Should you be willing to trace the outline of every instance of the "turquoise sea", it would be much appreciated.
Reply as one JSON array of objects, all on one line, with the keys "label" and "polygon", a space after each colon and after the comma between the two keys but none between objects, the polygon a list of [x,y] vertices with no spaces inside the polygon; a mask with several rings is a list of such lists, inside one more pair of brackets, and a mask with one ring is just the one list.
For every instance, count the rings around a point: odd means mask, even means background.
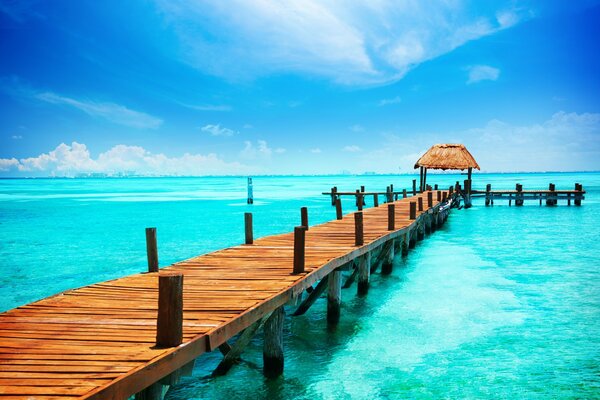
[{"label": "turquoise sea", "polygon": [[[483,189],[488,182],[495,188],[512,189],[517,181],[527,188],[546,188],[551,181],[560,189],[571,189],[577,181],[588,191],[582,207],[540,207],[535,201],[523,207],[509,207],[504,201],[487,208],[479,198],[471,209],[454,210],[444,227],[419,244],[406,258],[397,257],[392,276],[373,275],[369,296],[357,298],[355,287],[343,291],[342,319],[336,330],[327,329],[324,299],[319,300],[305,316],[285,319],[285,374],[277,380],[266,380],[261,374],[262,356],[261,337],[257,337],[243,355],[243,361],[222,378],[206,378],[222,356],[210,353],[200,358],[193,375],[169,391],[167,399],[343,399],[466,398],[583,399],[600,398],[600,212],[600,173],[474,174],[474,188]],[[412,175],[368,176],[254,177],[255,205],[247,206],[245,177],[80,179],[0,179],[0,312],[67,289],[137,272],[146,269],[144,227],[157,226],[161,265],[243,242],[243,212],[253,211],[256,237],[289,231],[299,224],[299,207],[308,206],[310,224],[327,221],[336,215],[328,197],[319,194],[335,185],[341,190],[354,190],[364,184],[367,190],[383,190],[392,182],[395,188],[411,187]],[[428,176],[429,181],[446,187],[465,176],[445,174]],[[355,210],[353,200],[344,201],[344,212]]]}]

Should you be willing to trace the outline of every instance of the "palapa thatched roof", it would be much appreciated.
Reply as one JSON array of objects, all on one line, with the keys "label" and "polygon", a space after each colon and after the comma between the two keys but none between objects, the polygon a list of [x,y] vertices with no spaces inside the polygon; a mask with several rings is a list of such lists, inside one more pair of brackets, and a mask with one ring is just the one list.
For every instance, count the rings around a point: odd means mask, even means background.
[{"label": "palapa thatched roof", "polygon": [[414,168],[423,167],[431,169],[440,169],[444,170],[449,169],[454,169],[461,170],[469,168],[475,168],[479,170],[480,168],[476,161],[463,144],[436,144],[429,149],[415,164]]}]

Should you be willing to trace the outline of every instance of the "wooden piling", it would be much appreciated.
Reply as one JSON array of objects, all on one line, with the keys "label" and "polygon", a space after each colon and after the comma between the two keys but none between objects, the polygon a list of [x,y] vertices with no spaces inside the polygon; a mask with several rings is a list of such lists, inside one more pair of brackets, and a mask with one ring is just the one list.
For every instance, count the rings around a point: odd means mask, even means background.
[{"label": "wooden piling", "polygon": [[491,193],[490,195],[491,189],[491,184],[487,184],[486,187],[485,202],[485,206],[489,206],[491,202]]},{"label": "wooden piling", "polygon": [[428,209],[433,207],[433,195],[432,191],[428,191],[427,194],[427,205]]},{"label": "wooden piling", "polygon": [[416,194],[416,179],[413,179],[412,182],[412,193],[414,197]]},{"label": "wooden piling", "polygon": [[442,193],[442,202],[445,202],[447,199],[447,192],[445,191],[443,192]]},{"label": "wooden piling", "polygon": [[284,367],[283,338],[283,329],[285,317],[285,310],[283,306],[281,306],[274,311],[264,324],[263,366],[263,373],[268,378],[275,378],[279,376],[283,373]]},{"label": "wooden piling", "polygon": [[252,213],[247,212],[244,214],[245,230],[245,244],[249,245],[254,243],[253,242],[253,220]]},{"label": "wooden piling", "polygon": [[336,211],[336,218],[337,220],[341,220],[343,218],[342,207],[341,199],[338,198],[335,203]]},{"label": "wooden piling", "polygon": [[364,239],[363,218],[363,213],[359,211],[354,213],[355,227],[355,246],[362,246],[364,243]]},{"label": "wooden piling", "polygon": [[418,207],[418,211],[423,211],[423,199],[422,197],[418,197],[417,201]]},{"label": "wooden piling", "polygon": [[301,207],[301,226],[302,226],[307,230],[309,229],[308,216],[308,212],[307,207]]},{"label": "wooden piling", "polygon": [[365,191],[365,186],[361,186],[360,188],[360,192],[364,193]]},{"label": "wooden piling", "polygon": [[336,269],[329,274],[328,282],[327,305],[327,322],[330,324],[338,324],[340,317],[341,302],[342,274],[340,270]]},{"label": "wooden piling", "polygon": [[409,232],[407,232],[403,235],[402,239],[401,248],[401,255],[402,257],[406,257],[408,255],[409,249],[410,236]]},{"label": "wooden piling", "polygon": [[398,239],[393,239],[388,247],[387,251],[383,258],[381,273],[384,275],[387,275],[391,273],[393,268],[393,260],[394,260],[396,244]]},{"label": "wooden piling", "polygon": [[247,204],[253,204],[253,182],[251,177],[248,177],[247,180]]},{"label": "wooden piling", "polygon": [[438,184],[434,184],[434,190],[436,190],[437,192],[438,188]]},{"label": "wooden piling", "polygon": [[403,197],[403,198],[407,198],[407,190],[404,188],[402,193]]},{"label": "wooden piling", "polygon": [[303,273],[305,269],[305,239],[306,229],[302,226],[296,226],[294,229],[294,249],[293,270],[293,274]]},{"label": "wooden piling", "polygon": [[[548,206],[552,206],[557,204],[557,200],[555,200],[555,195],[552,193],[548,194],[547,193],[547,197],[546,204]],[[549,185],[549,189],[547,189],[551,192],[554,192],[555,190],[555,184],[551,183]]]},{"label": "wooden piling", "polygon": [[356,201],[357,209],[360,211],[362,211],[364,203],[363,199],[363,195],[357,188],[356,193]]},{"label": "wooden piling", "polygon": [[574,205],[577,206],[581,206],[582,195],[581,192],[583,191],[582,185],[578,183],[576,183],[575,186],[575,190],[580,192],[580,193],[576,193],[574,199]]},{"label": "wooden piling", "polygon": [[379,207],[379,204],[378,195],[379,194],[375,193],[373,195],[373,206],[375,207]]},{"label": "wooden piling", "polygon": [[164,386],[157,381],[140,392],[134,395],[135,400],[162,400],[162,386]]},{"label": "wooden piling", "polygon": [[182,343],[183,333],[183,274],[179,273],[164,273],[158,275],[159,283],[158,308],[156,339],[156,346],[160,348],[176,347]]},{"label": "wooden piling", "polygon": [[335,203],[337,199],[337,187],[333,187],[331,191],[331,197],[332,205],[335,205]]},{"label": "wooden piling", "polygon": [[368,291],[369,287],[370,276],[371,262],[371,252],[368,252],[360,258],[358,265],[357,295],[366,295]]},{"label": "wooden piling", "polygon": [[523,206],[524,202],[524,200],[522,192],[522,185],[518,183],[517,182],[515,189],[516,189],[515,202],[515,206]]},{"label": "wooden piling", "polygon": [[412,201],[411,200],[409,207],[409,219],[413,220],[416,219],[416,202]]},{"label": "wooden piling", "polygon": [[393,204],[388,204],[388,230],[392,231],[395,230],[395,204],[391,203]]},{"label": "wooden piling", "polygon": [[438,204],[441,200],[441,197],[442,195],[441,191],[440,191],[436,189],[436,197]]},{"label": "wooden piling", "polygon": [[147,254],[148,268],[148,272],[158,272],[159,268],[158,253],[157,246],[157,242],[156,227],[150,228],[145,228],[146,240]]}]

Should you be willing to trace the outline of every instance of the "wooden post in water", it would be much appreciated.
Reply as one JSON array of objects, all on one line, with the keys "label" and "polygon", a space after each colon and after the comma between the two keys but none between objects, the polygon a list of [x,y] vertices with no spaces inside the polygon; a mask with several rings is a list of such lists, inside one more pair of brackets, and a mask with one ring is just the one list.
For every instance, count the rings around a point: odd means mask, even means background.
[{"label": "wooden post in water", "polygon": [[283,373],[284,367],[283,338],[283,328],[285,317],[285,310],[283,306],[281,306],[274,311],[265,322],[264,327],[263,361],[263,373],[268,378],[275,378],[279,376]]},{"label": "wooden post in water", "polygon": [[253,204],[253,186],[252,177],[248,177],[247,180],[247,204]]},{"label": "wooden post in water", "polygon": [[575,190],[579,192],[580,192],[575,194],[574,203],[575,206],[581,206],[582,194],[580,193],[583,191],[582,185],[578,183],[576,183],[575,186]]},{"label": "wooden post in water", "polygon": [[464,187],[463,194],[465,205],[464,203],[464,208],[470,208],[472,204],[471,201],[471,189],[470,185],[471,183],[470,179],[466,179],[468,180],[464,180]]},{"label": "wooden post in water", "polygon": [[392,231],[395,230],[395,204],[391,203],[393,204],[388,204],[388,230]]},{"label": "wooden post in water", "polygon": [[159,281],[158,288],[158,309],[156,339],[156,346],[160,348],[176,347],[182,343],[183,333],[183,274],[179,273],[163,273],[158,276]]},{"label": "wooden post in water", "polygon": [[434,190],[436,190],[437,192],[438,188],[438,184],[434,184]]},{"label": "wooden post in water", "polygon": [[398,239],[392,239],[386,254],[385,254],[383,259],[381,272],[383,275],[387,275],[391,273],[393,268],[393,260],[394,260],[396,244]]},{"label": "wooden post in water", "polygon": [[418,211],[423,211],[423,199],[422,197],[418,197],[417,201],[418,207]]},{"label": "wooden post in water", "polygon": [[491,202],[491,193],[490,195],[491,189],[491,184],[487,184],[486,187],[485,202],[485,206],[489,206]]},{"label": "wooden post in water", "polygon": [[409,247],[410,237],[409,232],[407,232],[403,235],[402,239],[401,248],[401,255],[402,257],[406,257],[407,256],[409,251]]},{"label": "wooden post in water", "polygon": [[515,205],[516,206],[523,206],[524,202],[524,200],[522,192],[522,185],[518,183],[516,185]]},{"label": "wooden post in water", "polygon": [[327,283],[328,287],[327,302],[327,322],[330,324],[337,324],[340,318],[341,298],[342,278],[342,274],[340,270],[336,269],[330,273],[328,279]]},{"label": "wooden post in water", "polygon": [[342,207],[341,199],[337,198],[335,203],[336,209],[336,218],[337,220],[341,220],[343,218]]},{"label": "wooden post in water", "polygon": [[293,274],[303,273],[305,268],[305,237],[306,229],[302,226],[296,226],[294,229],[294,251],[293,270]]},{"label": "wooden post in water", "polygon": [[248,244],[253,244],[253,220],[252,213],[247,212],[244,214],[245,228],[245,244],[250,245]]},{"label": "wooden post in water", "polygon": [[416,179],[413,179],[412,182],[412,195],[415,196],[416,194]]},{"label": "wooden post in water", "polygon": [[412,201],[411,201],[409,205],[409,219],[412,220],[416,219],[416,202]]},{"label": "wooden post in water", "polygon": [[438,204],[441,200],[441,198],[442,194],[441,191],[439,191],[436,187],[436,192],[437,200]]},{"label": "wooden post in water", "polygon": [[[549,193],[551,194],[547,194],[547,196],[546,205],[549,206],[555,205],[558,203],[556,202],[554,193]],[[549,185],[549,190],[550,192],[554,192],[555,190],[555,184],[551,183]]]},{"label": "wooden post in water", "polygon": [[433,193],[432,191],[428,191],[427,194],[427,205],[428,209],[433,207]]},{"label": "wooden post in water", "polygon": [[403,194],[403,198],[407,198],[407,191],[404,187],[402,194]]},{"label": "wooden post in water", "polygon": [[358,295],[366,295],[368,291],[369,287],[370,274],[371,264],[371,252],[368,252],[360,258],[358,265],[358,274],[357,291]]},{"label": "wooden post in water", "polygon": [[158,382],[154,383],[135,395],[135,400],[162,400],[162,384]]},{"label": "wooden post in water", "polygon": [[442,193],[442,202],[445,202],[447,199],[447,193],[448,192],[444,191]]},{"label": "wooden post in water", "polygon": [[146,240],[147,254],[148,268],[148,272],[158,272],[159,268],[158,253],[157,246],[157,242],[156,227],[150,228],[145,228]]},{"label": "wooden post in water", "polygon": [[360,211],[354,213],[355,227],[355,246],[362,246],[364,243],[364,239],[363,218],[363,213]]},{"label": "wooden post in water", "polygon": [[373,195],[373,206],[375,207],[379,207],[379,204],[378,195],[379,194],[375,193]]},{"label": "wooden post in water", "polygon": [[337,187],[332,187],[331,192],[331,197],[332,205],[336,205],[335,204],[337,197]]},{"label": "wooden post in water", "polygon": [[302,226],[307,230],[309,229],[308,216],[308,214],[307,207],[301,207],[301,226]]},{"label": "wooden post in water", "polygon": [[356,190],[356,199],[357,209],[360,211],[362,211],[364,203],[363,196],[363,194],[358,190]]}]

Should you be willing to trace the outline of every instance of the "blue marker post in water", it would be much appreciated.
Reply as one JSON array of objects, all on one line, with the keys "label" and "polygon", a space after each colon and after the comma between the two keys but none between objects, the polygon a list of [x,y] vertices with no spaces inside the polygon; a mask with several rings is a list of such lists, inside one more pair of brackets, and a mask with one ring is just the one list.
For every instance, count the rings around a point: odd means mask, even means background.
[{"label": "blue marker post in water", "polygon": [[247,180],[247,204],[253,204],[253,188],[252,177],[248,177]]}]

